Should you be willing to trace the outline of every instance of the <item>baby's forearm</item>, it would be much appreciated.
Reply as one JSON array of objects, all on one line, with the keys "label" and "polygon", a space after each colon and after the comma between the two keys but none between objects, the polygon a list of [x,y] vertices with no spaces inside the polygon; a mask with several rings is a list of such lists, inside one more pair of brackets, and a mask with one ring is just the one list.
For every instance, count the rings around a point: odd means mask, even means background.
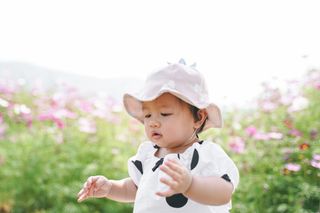
[{"label": "baby's forearm", "polygon": [[228,203],[230,200],[232,195],[233,187],[232,183],[228,182],[223,179],[219,177],[209,176],[211,177],[205,177],[193,176],[192,182],[189,188],[184,194],[187,197],[199,203],[205,204],[208,205],[222,205]]},{"label": "baby's forearm", "polygon": [[137,189],[134,183],[131,178],[124,178],[126,179],[118,180],[109,180],[112,182],[112,186],[110,191],[106,198],[117,201],[122,202],[133,202],[135,199]]}]

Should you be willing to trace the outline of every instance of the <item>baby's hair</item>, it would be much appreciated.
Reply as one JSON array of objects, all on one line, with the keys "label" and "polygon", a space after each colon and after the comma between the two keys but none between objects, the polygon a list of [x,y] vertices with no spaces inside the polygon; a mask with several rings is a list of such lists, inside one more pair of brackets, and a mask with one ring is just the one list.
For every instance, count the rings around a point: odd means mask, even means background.
[{"label": "baby's hair", "polygon": [[[195,121],[197,121],[201,119],[200,117],[199,119],[198,112],[200,109],[195,106],[192,105],[187,103],[190,110]],[[207,120],[208,120],[208,117],[206,117],[205,121],[203,123],[197,131],[197,133],[195,134],[197,134],[201,133],[205,125]]]}]

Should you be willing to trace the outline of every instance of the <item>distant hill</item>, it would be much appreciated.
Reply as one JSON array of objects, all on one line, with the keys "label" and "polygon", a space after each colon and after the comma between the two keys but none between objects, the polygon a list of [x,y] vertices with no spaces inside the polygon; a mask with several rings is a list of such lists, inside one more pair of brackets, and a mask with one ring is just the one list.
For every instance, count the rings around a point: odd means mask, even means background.
[{"label": "distant hill", "polygon": [[28,63],[18,62],[0,62],[0,79],[2,78],[17,79],[21,78],[25,80],[27,85],[32,85],[36,81],[40,79],[46,89],[51,88],[55,86],[57,82],[62,81],[78,89],[82,94],[87,95],[92,95],[101,92],[111,96],[117,100],[120,101],[124,92],[131,91],[135,91],[139,89],[143,82],[143,81],[139,79],[129,78],[111,78],[105,79],[74,74],[53,70],[43,67]]}]

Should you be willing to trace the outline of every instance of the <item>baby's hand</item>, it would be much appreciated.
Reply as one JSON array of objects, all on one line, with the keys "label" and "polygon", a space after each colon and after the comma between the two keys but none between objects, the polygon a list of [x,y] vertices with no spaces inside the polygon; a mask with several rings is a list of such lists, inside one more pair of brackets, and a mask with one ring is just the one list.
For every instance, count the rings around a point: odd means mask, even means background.
[{"label": "baby's hand", "polygon": [[175,160],[173,159],[169,159],[159,168],[173,179],[171,180],[165,178],[161,178],[160,181],[165,184],[169,187],[169,190],[164,192],[157,192],[156,194],[160,196],[167,197],[173,195],[173,194],[182,193],[186,192],[190,186],[192,181],[192,176],[189,170]]},{"label": "baby's hand", "polygon": [[111,181],[109,181],[106,177],[102,176],[90,176],[84,184],[83,187],[78,194],[78,199],[77,197],[78,202],[81,202],[86,199],[90,197],[95,197],[97,198],[106,197],[109,193],[111,189],[112,185]]}]

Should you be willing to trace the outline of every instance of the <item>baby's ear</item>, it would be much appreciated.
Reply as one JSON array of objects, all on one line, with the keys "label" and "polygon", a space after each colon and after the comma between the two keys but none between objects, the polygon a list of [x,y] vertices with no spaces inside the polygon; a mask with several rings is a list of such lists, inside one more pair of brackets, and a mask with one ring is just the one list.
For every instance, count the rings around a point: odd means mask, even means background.
[{"label": "baby's ear", "polygon": [[207,112],[206,109],[201,109],[197,112],[199,120],[203,120],[201,121],[205,120],[208,115],[207,116]]},{"label": "baby's ear", "polygon": [[197,125],[199,125],[198,129],[200,126],[201,126],[207,117],[208,115],[206,109],[201,109],[197,111],[198,120],[196,122]]}]

